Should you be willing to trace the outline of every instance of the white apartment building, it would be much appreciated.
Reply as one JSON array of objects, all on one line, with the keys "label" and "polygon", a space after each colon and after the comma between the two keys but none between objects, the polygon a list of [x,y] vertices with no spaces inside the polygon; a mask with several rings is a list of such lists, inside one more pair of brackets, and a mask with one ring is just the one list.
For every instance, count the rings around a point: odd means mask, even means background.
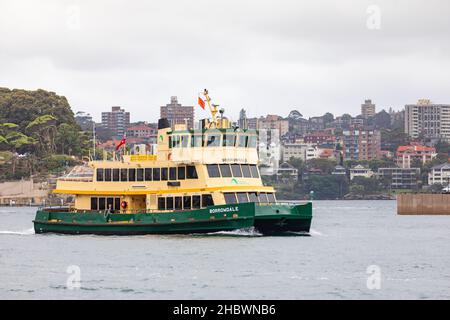
[{"label": "white apartment building", "polygon": [[433,167],[431,171],[428,175],[428,183],[429,185],[438,184],[444,185],[446,186],[450,184],[450,163],[446,163],[438,165],[437,165]]},{"label": "white apartment building", "polygon": [[374,172],[369,168],[365,167],[362,165],[356,165],[356,166],[350,169],[350,180],[352,180],[356,177],[360,177],[369,178],[373,176],[374,174]]},{"label": "white apartment building", "polygon": [[300,159],[303,161],[305,161],[316,158],[319,158],[321,151],[321,149],[314,145],[307,144],[291,143],[287,143],[282,146],[282,157],[283,161],[288,161],[291,157]]},{"label": "white apartment building", "polygon": [[423,99],[416,104],[406,105],[405,108],[405,131],[410,137],[417,138],[422,135],[422,136],[430,138],[443,139],[450,141],[450,104],[434,104],[429,101],[431,100]]}]

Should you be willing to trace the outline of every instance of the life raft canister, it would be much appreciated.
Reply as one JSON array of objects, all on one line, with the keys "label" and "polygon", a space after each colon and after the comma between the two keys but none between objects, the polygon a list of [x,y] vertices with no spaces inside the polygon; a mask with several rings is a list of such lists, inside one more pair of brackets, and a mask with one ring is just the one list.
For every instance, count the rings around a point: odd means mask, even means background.
[{"label": "life raft canister", "polygon": [[120,205],[122,209],[126,209],[127,205],[128,205],[126,201],[121,201]]}]

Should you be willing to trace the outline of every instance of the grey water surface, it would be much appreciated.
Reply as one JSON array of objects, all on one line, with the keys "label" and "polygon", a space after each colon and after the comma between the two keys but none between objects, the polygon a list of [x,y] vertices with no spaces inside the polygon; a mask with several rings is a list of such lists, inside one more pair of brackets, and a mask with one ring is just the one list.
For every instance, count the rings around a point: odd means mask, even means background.
[{"label": "grey water surface", "polygon": [[[398,299],[450,299],[450,216],[396,216],[396,201],[314,201],[311,236],[263,237],[252,231],[238,231],[206,235],[101,236],[36,235],[31,226],[36,208],[0,208],[0,299]],[[74,269],[80,272],[80,288],[72,288]]]}]

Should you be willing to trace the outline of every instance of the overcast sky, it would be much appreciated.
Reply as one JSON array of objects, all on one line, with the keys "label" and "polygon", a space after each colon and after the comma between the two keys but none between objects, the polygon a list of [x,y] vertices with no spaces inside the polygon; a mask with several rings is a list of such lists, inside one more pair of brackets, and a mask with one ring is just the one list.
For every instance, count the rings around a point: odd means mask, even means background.
[{"label": "overcast sky", "polygon": [[[403,0],[367,1],[363,0],[311,1],[179,0],[128,0],[53,0],[0,0],[0,86],[9,88],[46,89],[67,97],[74,111],[88,111],[99,121],[101,111],[109,110],[112,105],[121,105],[131,112],[132,121],[155,121],[159,116],[159,106],[167,104],[173,94],[185,105],[196,105],[198,92],[207,87],[215,103],[226,108],[226,114],[237,120],[240,108],[245,107],[249,116],[275,113],[285,116],[293,109],[297,109],[306,117],[321,115],[326,112],[358,114],[364,99],[371,98],[379,109],[392,107],[398,109],[421,98],[428,98],[437,103],[450,103],[450,0]],[[196,106],[196,118],[206,117],[207,113]]]}]

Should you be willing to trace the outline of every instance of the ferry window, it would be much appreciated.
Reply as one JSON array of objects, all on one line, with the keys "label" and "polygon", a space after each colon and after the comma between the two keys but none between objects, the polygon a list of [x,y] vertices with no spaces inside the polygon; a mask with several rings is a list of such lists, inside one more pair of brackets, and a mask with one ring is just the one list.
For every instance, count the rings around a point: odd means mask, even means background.
[{"label": "ferry window", "polygon": [[235,145],[236,135],[234,134],[224,134],[223,139],[223,146],[228,147],[233,147]]},{"label": "ferry window", "polygon": [[244,203],[249,202],[248,200],[247,193],[245,192],[238,192],[237,194],[238,202],[240,203]]},{"label": "ferry window", "polygon": [[239,147],[243,147],[244,149],[247,145],[248,136],[246,135],[239,135],[238,146]]},{"label": "ferry window", "polygon": [[211,194],[205,194],[203,195],[202,196],[202,207],[213,206],[214,204],[214,202]]},{"label": "ferry window", "polygon": [[217,164],[210,164],[206,166],[208,167],[207,168],[208,174],[210,178],[220,177],[220,174],[219,169]]},{"label": "ferry window", "polygon": [[172,139],[173,147],[176,148],[180,147],[180,136],[176,135],[175,137],[174,135]]},{"label": "ferry window", "polygon": [[255,136],[249,136],[248,141],[248,147],[251,148],[256,148],[257,144],[257,137]]},{"label": "ferry window", "polygon": [[202,143],[203,137],[202,135],[195,135],[191,136],[191,146],[194,147],[202,147]]},{"label": "ferry window", "polygon": [[192,196],[192,208],[195,209],[199,209],[201,206],[201,200],[200,202],[201,197],[199,195],[196,195]]},{"label": "ferry window", "polygon": [[161,168],[161,181],[165,181],[168,180],[168,168]]},{"label": "ferry window", "polygon": [[98,198],[94,197],[91,197],[91,210],[98,210]]},{"label": "ferry window", "polygon": [[118,180],[119,182],[120,174],[120,170],[118,169],[113,169],[113,173],[112,177],[113,181],[117,182]]},{"label": "ferry window", "polygon": [[137,171],[137,181],[144,181],[144,169],[142,168],[138,168]]},{"label": "ferry window", "polygon": [[242,174],[241,169],[239,164],[232,164],[231,166],[232,172],[234,177],[242,177]]},{"label": "ferry window", "polygon": [[184,210],[191,209],[191,196],[184,196],[183,199],[183,206]]},{"label": "ferry window", "polygon": [[111,181],[111,169],[109,168],[107,169],[105,169],[104,174],[104,180],[107,181]]},{"label": "ferry window", "polygon": [[173,167],[169,168],[169,180],[177,180],[177,169],[176,167]]},{"label": "ferry window", "polygon": [[97,169],[97,181],[104,181],[104,169]]},{"label": "ferry window", "polygon": [[114,210],[114,198],[107,198],[106,202],[106,206],[107,210]]},{"label": "ferry window", "polygon": [[185,148],[188,147],[188,140],[189,136],[185,135],[182,135],[181,138],[181,146]]},{"label": "ferry window", "polygon": [[169,148],[172,148],[172,138],[170,135],[168,138],[168,144]]},{"label": "ferry window", "polygon": [[175,197],[175,210],[182,210],[182,198],[181,196],[179,197]]},{"label": "ferry window", "polygon": [[208,134],[206,142],[207,143],[207,147],[219,147],[220,145],[220,135],[218,134]]},{"label": "ferry window", "polygon": [[136,181],[136,169],[134,168],[130,168],[128,173],[129,181]]},{"label": "ferry window", "polygon": [[165,198],[163,197],[159,197],[158,200],[158,210],[166,210],[165,203],[166,205]]},{"label": "ferry window", "polygon": [[195,166],[188,166],[186,167],[187,173],[187,179],[197,179],[198,177],[197,172]]},{"label": "ferry window", "polygon": [[167,210],[173,210],[174,208],[174,198],[172,197],[167,197],[166,199],[167,201],[166,200],[167,207],[166,205]]},{"label": "ferry window", "polygon": [[99,210],[105,210],[105,204],[106,206],[105,202],[105,198],[99,198]]},{"label": "ferry window", "polygon": [[276,201],[274,193],[267,193],[268,201],[270,203],[276,203]]},{"label": "ferry window", "polygon": [[225,203],[228,204],[233,204],[237,203],[237,201],[236,194],[234,193],[224,193]]},{"label": "ferry window", "polygon": [[179,168],[178,166],[178,180],[184,180],[186,177],[186,168],[184,166],[180,166]]},{"label": "ferry window", "polygon": [[121,177],[121,181],[128,181],[128,170],[126,169],[121,169],[120,171]]},{"label": "ferry window", "polygon": [[250,178],[251,176],[251,174],[250,170],[249,165],[243,164],[242,166],[241,164],[242,174],[243,172],[243,177]]},{"label": "ferry window", "polygon": [[265,193],[259,193],[259,202],[262,203],[268,203],[268,201],[267,194]]},{"label": "ferry window", "polygon": [[221,164],[219,165],[222,177],[232,177],[230,166],[229,164]]},{"label": "ferry window", "polygon": [[153,181],[160,181],[160,168],[153,168]]},{"label": "ferry window", "polygon": [[253,178],[259,178],[259,174],[258,169],[256,165],[250,165],[251,174]]},{"label": "ferry window", "polygon": [[145,168],[145,181],[152,181],[152,168]]},{"label": "ferry window", "polygon": [[249,202],[253,202],[257,203],[259,202],[258,200],[257,193],[255,192],[250,192],[248,193],[249,201]]},{"label": "ferry window", "polygon": [[114,210],[117,211],[121,209],[120,204],[120,198],[114,198]]}]

